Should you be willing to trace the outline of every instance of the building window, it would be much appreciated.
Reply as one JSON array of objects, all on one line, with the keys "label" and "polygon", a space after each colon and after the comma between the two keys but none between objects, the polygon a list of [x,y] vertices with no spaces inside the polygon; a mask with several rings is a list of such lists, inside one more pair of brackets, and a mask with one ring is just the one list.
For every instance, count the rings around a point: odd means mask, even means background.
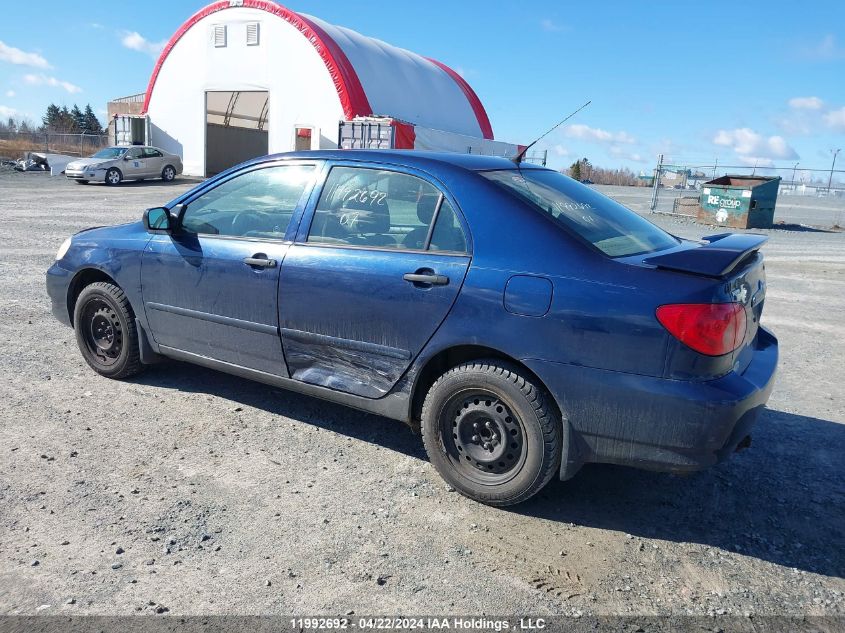
[{"label": "building window", "polygon": [[226,47],[227,43],[227,30],[226,25],[213,25],[213,43],[216,48]]},{"label": "building window", "polygon": [[246,42],[248,46],[255,46],[259,45],[259,36],[260,26],[258,22],[254,22],[246,24]]}]

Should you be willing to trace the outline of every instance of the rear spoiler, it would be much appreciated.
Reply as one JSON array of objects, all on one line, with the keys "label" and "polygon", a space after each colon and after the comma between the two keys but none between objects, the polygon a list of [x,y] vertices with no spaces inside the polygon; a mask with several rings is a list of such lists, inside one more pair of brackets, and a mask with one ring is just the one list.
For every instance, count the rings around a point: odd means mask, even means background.
[{"label": "rear spoiler", "polygon": [[713,277],[722,277],[732,272],[745,259],[759,250],[768,239],[767,235],[727,233],[703,237],[704,245],[646,258],[643,262],[661,268]]}]

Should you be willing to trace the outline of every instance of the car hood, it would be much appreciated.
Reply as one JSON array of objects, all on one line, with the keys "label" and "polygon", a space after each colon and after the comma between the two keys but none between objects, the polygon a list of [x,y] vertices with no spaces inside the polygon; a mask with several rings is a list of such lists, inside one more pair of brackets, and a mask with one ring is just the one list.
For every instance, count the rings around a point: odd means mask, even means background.
[{"label": "car hood", "polygon": [[72,169],[86,167],[90,165],[102,165],[111,164],[115,162],[114,160],[94,158],[85,158],[81,159],[77,159],[68,164],[67,167]]},{"label": "car hood", "polygon": [[142,221],[136,221],[128,223],[109,226],[91,227],[78,232],[73,237],[74,241],[84,241],[91,240],[97,242],[101,240],[120,239],[128,239],[147,234]]}]

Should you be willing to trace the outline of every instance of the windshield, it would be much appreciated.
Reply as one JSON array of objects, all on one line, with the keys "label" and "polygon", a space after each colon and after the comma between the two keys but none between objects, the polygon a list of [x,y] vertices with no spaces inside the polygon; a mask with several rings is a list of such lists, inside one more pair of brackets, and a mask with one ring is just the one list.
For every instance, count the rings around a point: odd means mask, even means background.
[{"label": "windshield", "polygon": [[478,172],[483,176],[525,201],[555,221],[573,231],[610,257],[620,257],[657,251],[677,246],[678,242],[675,238],[627,208],[607,197],[555,171],[535,169]]},{"label": "windshield", "polygon": [[107,159],[115,159],[120,157],[126,152],[127,148],[119,147],[110,147],[101,150],[93,155],[92,158]]}]

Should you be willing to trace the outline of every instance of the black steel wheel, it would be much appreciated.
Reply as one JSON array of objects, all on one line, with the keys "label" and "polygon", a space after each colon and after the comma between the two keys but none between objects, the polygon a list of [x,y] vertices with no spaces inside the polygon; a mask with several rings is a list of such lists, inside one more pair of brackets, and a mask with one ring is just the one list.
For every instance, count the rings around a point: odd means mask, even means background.
[{"label": "black steel wheel", "polygon": [[102,375],[113,378],[124,378],[139,372],[142,367],[140,361],[137,332],[134,313],[123,291],[115,285],[107,282],[97,282],[85,287],[78,296],[74,311],[74,327],[78,345],[86,362],[96,371]]},{"label": "black steel wheel", "polygon": [[512,412],[507,403],[490,390],[471,389],[453,394],[443,409],[440,432],[446,456],[455,468],[459,469],[467,478],[481,484],[494,485],[506,482],[516,474],[524,463],[526,450],[524,427],[518,415]]},{"label": "black steel wheel", "polygon": [[545,389],[523,370],[508,362],[496,359],[470,362],[451,369],[438,378],[429,390],[422,407],[421,428],[426,450],[432,463],[444,479],[465,496],[490,505],[505,506],[525,501],[543,488],[557,471],[560,463],[562,440],[562,422]]}]

